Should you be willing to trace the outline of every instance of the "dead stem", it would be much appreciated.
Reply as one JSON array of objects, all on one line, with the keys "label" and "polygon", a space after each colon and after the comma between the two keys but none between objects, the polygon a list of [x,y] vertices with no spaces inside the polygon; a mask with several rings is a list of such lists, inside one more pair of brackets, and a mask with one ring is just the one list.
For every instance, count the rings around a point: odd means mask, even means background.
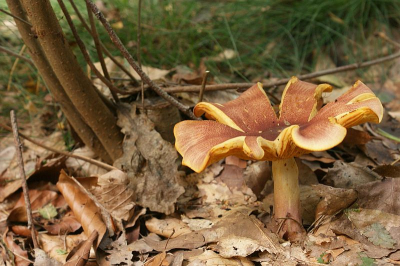
[{"label": "dead stem", "polygon": [[128,62],[138,74],[144,82],[146,82],[150,87],[154,91],[163,98],[168,101],[173,105],[192,119],[199,120],[193,113],[188,106],[184,105],[163,90],[151,80],[147,74],[141,69],[122,43],[121,41],[114,31],[109,23],[105,18],[101,11],[97,7],[91,0],[84,0],[89,4],[92,11],[95,15],[100,21],[103,25],[109,35],[109,36],[112,41],[122,54]]},{"label": "dead stem", "polygon": [[5,53],[13,56],[25,61],[26,62],[35,67],[34,63],[33,62],[30,58],[23,56],[8,49],[6,47],[0,46],[0,51],[6,52]]},{"label": "dead stem", "polygon": [[[118,170],[119,169],[103,162],[93,159],[79,155],[74,154],[72,153],[59,150],[49,147],[38,142],[25,135],[22,133],[18,132],[21,137],[33,143],[38,146],[39,146],[45,149],[65,156],[74,158],[82,160],[100,167],[106,170],[110,171],[114,170]],[[9,131],[12,131],[12,129],[6,125],[2,124],[0,124],[0,128],[1,127]]]},{"label": "dead stem", "polygon": [[2,12],[14,18],[14,19],[19,20],[19,21],[28,25],[31,27],[32,27],[32,24],[25,20],[17,16],[12,14],[5,10],[0,8],[0,12]]},{"label": "dead stem", "polygon": [[31,231],[31,233],[34,249],[39,248],[39,246],[36,237],[36,232],[33,223],[31,204],[30,202],[29,193],[26,177],[24,169],[24,164],[22,154],[22,145],[19,138],[18,128],[17,121],[14,110],[11,110],[10,115],[11,122],[13,134],[14,136],[14,141],[18,158],[18,162],[20,171],[20,175],[22,180],[22,184],[23,192],[25,203],[27,213],[28,227]]}]

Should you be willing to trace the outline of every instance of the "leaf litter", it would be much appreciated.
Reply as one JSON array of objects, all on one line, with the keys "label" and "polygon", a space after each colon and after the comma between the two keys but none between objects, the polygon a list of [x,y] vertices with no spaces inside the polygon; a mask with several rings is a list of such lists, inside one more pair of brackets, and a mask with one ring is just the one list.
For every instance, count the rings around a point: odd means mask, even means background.
[{"label": "leaf litter", "polygon": [[[399,163],[392,164],[399,157],[399,142],[378,133],[379,129],[388,131],[393,136],[399,136],[398,107],[395,102],[398,84],[387,82],[391,99],[388,103],[388,122],[378,126],[360,127],[351,130],[342,144],[326,152],[314,152],[298,159],[304,224],[308,226],[308,236],[301,245],[284,242],[275,235],[280,226],[271,222],[273,202],[271,168],[269,162],[252,162],[230,157],[211,166],[199,175],[180,165],[180,160],[168,136],[164,134],[158,125],[162,119],[151,119],[133,105],[119,110],[119,123],[125,136],[123,156],[113,165],[122,170],[107,171],[75,159],[56,157],[47,153],[29,154],[29,145],[25,158],[29,175],[35,227],[39,232],[39,240],[42,250],[35,251],[36,260],[75,264],[96,260],[103,265],[285,265],[329,263],[333,265],[344,265],[350,262],[360,265],[387,265],[400,263]],[[15,148],[10,144],[2,147],[1,179],[6,185],[0,187],[0,197],[2,244],[2,261],[13,261],[17,265],[28,265],[33,259],[29,231],[26,226],[26,213],[17,181],[19,176],[13,169]],[[177,67],[175,79],[187,84],[199,84],[200,78],[199,71],[184,72]],[[212,92],[205,95],[206,100],[225,102],[237,97],[237,92]],[[345,75],[320,78],[345,87]],[[197,95],[193,93],[178,93],[189,103],[197,103]],[[170,71],[147,70],[158,78],[165,79]],[[338,95],[345,90],[336,89]],[[55,138],[53,143],[59,143],[60,139]],[[69,173],[60,172],[64,167]],[[325,97],[325,103],[331,98]]]}]

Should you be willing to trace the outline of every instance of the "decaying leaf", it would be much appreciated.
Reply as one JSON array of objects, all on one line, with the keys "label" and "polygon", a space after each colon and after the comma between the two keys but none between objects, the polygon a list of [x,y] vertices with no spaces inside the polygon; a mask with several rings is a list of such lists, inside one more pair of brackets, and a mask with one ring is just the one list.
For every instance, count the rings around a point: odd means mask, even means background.
[{"label": "decaying leaf", "polygon": [[65,263],[69,252],[73,250],[77,245],[87,239],[85,233],[82,233],[78,235],[66,235],[62,236],[58,235],[38,234],[38,240],[40,245],[50,258],[52,258],[62,263]]},{"label": "decaying leaf", "polygon": [[[276,236],[266,229],[264,224],[254,217],[247,214],[245,208],[240,211],[232,211],[228,216],[224,217],[210,229],[204,229],[167,240],[159,241],[148,238],[144,238],[145,243],[155,250],[160,251],[166,251],[177,248],[184,249],[193,249],[211,243],[220,243],[214,248],[223,256],[228,257],[241,256],[245,257],[258,250],[264,251],[265,250],[273,254],[276,254],[282,251],[281,247]],[[235,242],[234,239],[240,239],[242,243]]]},{"label": "decaying leaf", "polygon": [[154,124],[144,114],[136,115],[134,107],[129,114],[124,108],[119,115],[119,119],[118,123],[126,137],[123,145],[124,153],[123,157],[117,160],[114,165],[118,168],[126,171],[134,189],[135,194],[137,198],[137,203],[141,206],[150,208],[150,210],[169,214],[174,212],[177,198],[184,192],[184,188],[180,185],[182,173],[178,171],[177,154],[172,144],[162,139],[159,133],[154,130]]},{"label": "decaying leaf", "polygon": [[201,254],[197,256],[194,256],[188,259],[189,263],[188,266],[198,266],[202,265],[207,266],[223,265],[236,266],[252,266],[254,265],[249,259],[241,257],[235,258],[224,258],[216,253],[210,250],[206,250]]},{"label": "decaying leaf", "polygon": [[152,218],[145,223],[148,230],[153,233],[163,236],[167,238],[175,238],[179,236],[184,234],[191,233],[192,231],[186,223],[179,219],[167,217],[167,218],[161,220],[156,218]]},{"label": "decaying leaf", "polygon": [[96,244],[97,247],[106,232],[106,226],[102,220],[100,209],[96,205],[89,197],[86,193],[82,192],[73,180],[62,170],[57,185],[58,188],[63,195],[69,206],[73,212],[75,217],[81,224],[87,237],[91,235],[93,231],[97,231],[99,234]]},{"label": "decaying leaf", "polygon": [[341,188],[354,188],[359,185],[380,179],[380,176],[368,168],[367,167],[363,167],[354,163],[347,163],[338,160],[334,164],[333,168],[329,168],[327,175],[324,178],[328,183],[333,184],[334,187]]},{"label": "decaying leaf", "polygon": [[379,223],[374,223],[372,224],[361,231],[362,234],[367,237],[369,241],[376,245],[380,246],[384,248],[394,248],[395,244],[397,243],[391,236],[384,226]]},{"label": "decaying leaf", "polygon": [[133,189],[129,180],[126,174],[119,170],[114,170],[98,177],[97,181],[97,185],[90,189],[93,195],[95,195],[97,199],[107,210],[114,218],[127,221],[133,215],[135,203],[135,197]]},{"label": "decaying leaf", "polygon": [[94,242],[98,236],[98,232],[97,231],[93,231],[88,239],[81,243],[79,248],[68,260],[64,265],[67,266],[82,266],[86,264],[90,254],[90,250]]}]

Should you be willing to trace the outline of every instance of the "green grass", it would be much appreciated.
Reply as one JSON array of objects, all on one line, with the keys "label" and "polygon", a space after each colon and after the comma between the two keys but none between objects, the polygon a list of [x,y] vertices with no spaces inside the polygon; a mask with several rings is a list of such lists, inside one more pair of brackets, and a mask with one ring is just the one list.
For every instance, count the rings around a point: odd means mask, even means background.
[{"label": "green grass", "polygon": [[[355,0],[351,1],[343,0],[322,1],[314,0],[239,0],[235,1],[147,0],[142,3],[142,21],[141,55],[143,64],[161,68],[170,69],[182,64],[198,67],[203,59],[212,75],[223,81],[250,81],[257,79],[270,77],[284,77],[314,71],[316,59],[320,53],[328,55],[337,66],[357,62],[377,57],[382,54],[383,48],[390,52],[393,48],[379,39],[372,37],[375,32],[384,31],[390,36],[392,31],[397,31],[399,26],[400,2],[396,0]],[[111,24],[122,20],[124,27],[115,30],[131,53],[136,57],[138,1],[116,0],[106,2],[109,17],[114,13]],[[79,31],[95,61],[97,61],[93,42],[75,17]],[[235,58],[221,62],[206,59],[217,55],[227,49],[235,50],[238,54]],[[51,0],[69,41],[74,40],[56,1]],[[2,54],[0,60],[4,62],[0,76],[1,81],[5,78],[13,60]],[[105,31],[98,27],[102,40],[116,56],[120,54],[113,47]],[[87,17],[86,7],[83,1],[75,1],[83,15]],[[74,48],[81,64],[85,64],[75,44]],[[12,44],[13,50],[18,50],[21,44]],[[0,43],[7,43],[3,37]],[[1,20],[5,15],[0,15]]]}]

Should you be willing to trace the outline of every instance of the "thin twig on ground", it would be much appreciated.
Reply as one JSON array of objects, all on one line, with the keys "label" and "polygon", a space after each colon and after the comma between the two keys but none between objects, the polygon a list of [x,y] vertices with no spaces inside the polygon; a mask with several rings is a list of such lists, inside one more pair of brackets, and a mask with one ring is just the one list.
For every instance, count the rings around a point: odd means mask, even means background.
[{"label": "thin twig on ground", "polygon": [[8,54],[18,58],[25,61],[26,62],[35,67],[34,63],[33,62],[30,58],[23,56],[8,49],[6,47],[0,46],[0,51],[2,51]]},{"label": "thin twig on ground", "polygon": [[100,21],[103,25],[112,41],[122,54],[128,62],[138,74],[144,82],[148,84],[152,90],[154,90],[156,93],[169,102],[192,119],[199,120],[193,113],[188,106],[181,103],[162,89],[150,79],[148,75],[141,69],[122,43],[121,41],[114,31],[109,23],[105,18],[101,11],[97,7],[91,0],[85,0],[90,6],[92,11],[95,15]]},{"label": "thin twig on ground", "polygon": [[36,236],[36,231],[33,222],[31,205],[29,196],[29,192],[26,177],[24,168],[24,164],[22,154],[22,145],[19,138],[18,128],[17,121],[14,110],[11,110],[10,115],[12,130],[14,137],[14,141],[18,158],[18,162],[20,171],[20,175],[22,180],[22,185],[25,204],[27,215],[28,225],[28,229],[30,229],[34,248],[39,248]]},{"label": "thin twig on ground", "polygon": [[32,26],[32,24],[25,20],[17,16],[16,16],[5,10],[0,8],[0,12],[2,12],[14,18],[15,19],[20,21],[30,26],[31,28]]},{"label": "thin twig on ground", "polygon": [[110,89],[111,93],[112,96],[115,102],[119,102],[119,98],[116,94],[117,92],[122,94],[126,93],[125,91],[121,91],[116,87],[100,73],[94,65],[86,48],[85,45],[79,36],[72,20],[66,7],[63,2],[63,0],[57,0],[62,10],[71,30],[78,45],[83,55],[86,62],[89,66],[90,68],[101,81]]},{"label": "thin twig on ground", "polygon": [[[106,170],[110,171],[114,170],[118,170],[118,168],[112,166],[94,159],[79,155],[74,154],[72,153],[59,150],[49,147],[38,142],[27,136],[22,133],[18,132],[21,137],[33,143],[38,146],[39,146],[45,149],[65,156],[74,158],[82,160],[100,167]],[[4,129],[12,132],[12,128],[6,125],[0,123],[0,127]]]},{"label": "thin twig on ground", "polygon": [[[299,79],[304,80],[310,79],[330,74],[333,74],[348,71],[371,66],[393,60],[400,57],[400,51],[391,55],[382,57],[364,62],[351,64],[334,68],[324,70],[297,76]],[[246,90],[251,87],[255,83],[231,83],[227,84],[208,85],[205,91],[209,91],[226,90],[233,89],[241,91],[241,92]],[[201,88],[201,85],[191,85],[189,86],[175,86],[164,88],[164,91],[169,93],[186,92],[199,92]],[[284,79],[280,79],[276,81],[265,83],[263,85],[264,89],[281,85],[285,85],[291,78],[286,78]],[[135,90],[138,91],[138,89]]]},{"label": "thin twig on ground", "polygon": [[[100,41],[101,46],[103,51],[125,74],[127,74],[130,79],[127,80],[132,82],[134,86],[138,86],[139,84],[138,82],[132,74],[119,62],[114,57],[108,50],[102,42]],[[81,14],[79,10],[76,6],[73,0],[69,0],[70,3],[79,19],[86,31],[93,36],[91,31],[88,25]]]},{"label": "thin twig on ground", "polygon": [[204,72],[206,73],[204,73],[202,82],[201,87],[199,94],[199,97],[198,102],[201,102],[203,98],[204,93],[206,86],[207,78],[209,73],[208,69],[207,71]]}]

